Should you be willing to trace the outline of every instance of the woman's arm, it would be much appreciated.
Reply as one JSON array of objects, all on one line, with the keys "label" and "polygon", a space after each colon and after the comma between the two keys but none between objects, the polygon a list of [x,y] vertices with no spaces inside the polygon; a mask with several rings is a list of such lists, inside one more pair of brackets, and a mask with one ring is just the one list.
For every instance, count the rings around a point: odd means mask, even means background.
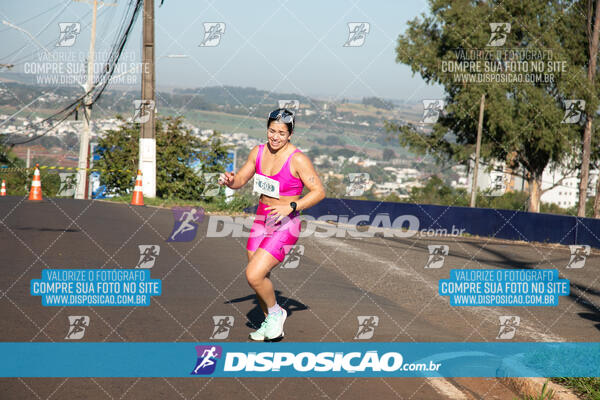
[{"label": "woman's arm", "polygon": [[259,146],[255,146],[251,151],[245,164],[238,170],[237,174],[230,172],[226,172],[223,177],[221,183],[233,189],[238,189],[245,185],[252,177],[255,173],[255,164]]},{"label": "woman's arm", "polygon": [[297,210],[307,209],[315,205],[325,198],[325,191],[318,175],[315,170],[313,165],[309,158],[304,153],[300,153],[292,159],[293,164],[293,168],[297,171],[300,178],[304,184],[309,190],[307,194],[297,201]]}]

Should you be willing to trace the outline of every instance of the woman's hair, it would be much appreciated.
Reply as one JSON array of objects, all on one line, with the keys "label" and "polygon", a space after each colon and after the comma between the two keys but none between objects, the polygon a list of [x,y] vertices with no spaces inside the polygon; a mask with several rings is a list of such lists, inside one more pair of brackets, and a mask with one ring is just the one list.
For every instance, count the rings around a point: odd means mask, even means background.
[{"label": "woman's hair", "polygon": [[290,134],[292,134],[294,129],[295,121],[295,113],[285,108],[279,108],[269,113],[267,124],[268,129],[273,121],[284,123],[287,127]]}]

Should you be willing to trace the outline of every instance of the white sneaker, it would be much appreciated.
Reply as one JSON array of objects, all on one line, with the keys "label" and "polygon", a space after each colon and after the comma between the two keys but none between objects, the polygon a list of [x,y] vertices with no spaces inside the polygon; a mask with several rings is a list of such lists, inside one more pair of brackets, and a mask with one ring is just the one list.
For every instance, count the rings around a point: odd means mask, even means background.
[{"label": "white sneaker", "polygon": [[[249,335],[249,339],[255,341],[263,341],[267,338],[265,338],[266,321],[263,321],[260,327],[255,331],[250,333]],[[284,332],[282,332],[281,336],[283,337],[284,336]]]},{"label": "white sneaker", "polygon": [[264,335],[265,330],[266,326],[266,320],[262,322],[260,327],[255,331],[250,333],[248,338],[254,341],[264,341],[265,338]]},{"label": "white sneaker", "polygon": [[266,324],[264,334],[264,338],[270,340],[276,339],[283,336],[283,328],[287,313],[285,309],[281,308],[280,312],[272,313],[268,314],[265,320]]}]

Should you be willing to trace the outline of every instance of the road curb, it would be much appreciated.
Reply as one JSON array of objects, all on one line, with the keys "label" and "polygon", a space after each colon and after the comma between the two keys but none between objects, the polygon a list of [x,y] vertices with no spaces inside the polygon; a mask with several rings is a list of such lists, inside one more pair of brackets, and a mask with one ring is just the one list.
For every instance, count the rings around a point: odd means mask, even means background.
[{"label": "road curb", "polygon": [[503,378],[498,378],[501,383],[523,396],[531,396],[538,399],[546,382],[547,382],[547,390],[551,390],[555,393],[551,400],[579,400],[579,397],[569,389],[563,386],[550,381],[548,378],[528,377],[507,377]]},{"label": "road curb", "polygon": [[554,395],[551,400],[578,400],[579,398],[569,389],[560,385],[550,381],[549,378],[541,377],[536,377],[537,373],[524,364],[522,355],[515,355],[503,359],[501,365],[497,371],[498,378],[503,384],[522,396],[530,396],[534,398],[540,398],[545,383],[546,385],[546,392],[552,391]]}]

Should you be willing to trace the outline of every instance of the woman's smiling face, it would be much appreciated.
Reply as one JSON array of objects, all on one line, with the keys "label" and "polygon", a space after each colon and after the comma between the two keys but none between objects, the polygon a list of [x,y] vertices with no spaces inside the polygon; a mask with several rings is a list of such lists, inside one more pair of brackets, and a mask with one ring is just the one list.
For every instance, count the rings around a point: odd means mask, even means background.
[{"label": "woman's smiling face", "polygon": [[269,143],[271,148],[275,150],[282,148],[288,141],[291,134],[289,133],[287,125],[284,123],[276,121],[272,121],[267,130],[267,135]]}]

